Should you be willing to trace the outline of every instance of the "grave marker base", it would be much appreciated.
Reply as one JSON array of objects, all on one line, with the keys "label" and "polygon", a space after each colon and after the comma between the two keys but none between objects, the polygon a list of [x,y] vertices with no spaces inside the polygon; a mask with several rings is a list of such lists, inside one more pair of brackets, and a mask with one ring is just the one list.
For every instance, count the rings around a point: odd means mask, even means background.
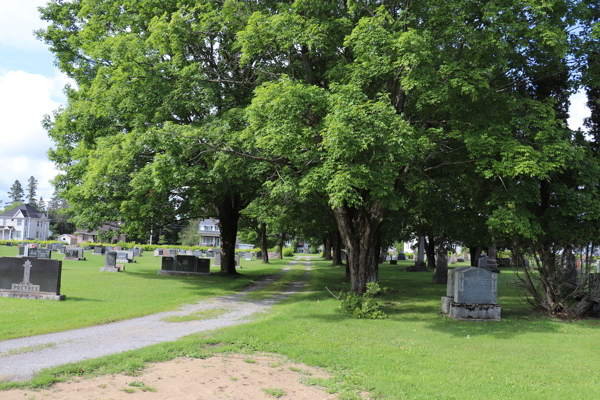
[{"label": "grave marker base", "polygon": [[120,272],[121,270],[121,269],[114,267],[101,267],[100,270],[102,272]]},{"label": "grave marker base", "polygon": [[64,260],[79,261],[86,261],[86,258],[84,257],[85,258],[69,257],[65,257]]},{"label": "grave marker base", "polygon": [[2,289],[0,289],[0,297],[11,298],[27,299],[36,300],[52,300],[61,301],[66,299],[66,295],[56,295],[55,293],[45,292],[20,292]]},{"label": "grave marker base", "polygon": [[456,303],[452,302],[450,308],[449,316],[454,319],[458,320],[481,321],[489,320],[500,321],[501,309],[499,305],[493,304],[470,304]]},{"label": "grave marker base", "polygon": [[177,271],[163,270],[159,270],[156,272],[160,275],[169,275],[190,276],[206,276],[211,274],[210,272],[206,273],[207,272],[195,272]]}]

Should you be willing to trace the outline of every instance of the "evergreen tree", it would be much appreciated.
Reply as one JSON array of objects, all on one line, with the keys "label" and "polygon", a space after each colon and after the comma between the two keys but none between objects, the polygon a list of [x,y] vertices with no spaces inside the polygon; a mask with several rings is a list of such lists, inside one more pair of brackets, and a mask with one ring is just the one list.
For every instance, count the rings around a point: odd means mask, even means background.
[{"label": "evergreen tree", "polygon": [[31,205],[32,206],[37,208],[37,201],[35,197],[36,195],[38,183],[34,176],[30,176],[28,180],[28,184],[27,188],[28,192],[27,197],[27,203]]},{"label": "evergreen tree", "polygon": [[46,204],[43,198],[43,196],[40,196],[40,198],[37,202],[37,204],[39,211],[45,211],[46,207]]},{"label": "evergreen tree", "polygon": [[20,184],[19,180],[15,180],[15,181],[11,187],[10,191],[8,193],[9,198],[11,199],[11,203],[13,204],[18,203],[23,203],[24,193],[21,183]]}]

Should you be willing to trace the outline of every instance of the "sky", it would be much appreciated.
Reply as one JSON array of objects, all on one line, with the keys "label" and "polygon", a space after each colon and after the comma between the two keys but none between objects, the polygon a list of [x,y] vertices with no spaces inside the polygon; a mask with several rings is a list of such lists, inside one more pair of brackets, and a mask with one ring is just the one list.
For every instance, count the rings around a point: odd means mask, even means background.
[{"label": "sky", "polygon": [[[49,115],[67,102],[63,92],[64,86],[69,83],[74,84],[54,66],[54,56],[48,49],[47,45],[35,38],[33,31],[46,27],[46,23],[40,20],[37,8],[44,5],[47,0],[0,0],[0,192],[0,198],[5,204],[9,201],[8,192],[15,180],[19,180],[25,190],[29,176],[34,176],[38,181],[37,198],[42,196],[46,201],[50,199],[54,191],[50,181],[57,173],[53,163],[47,159],[47,152],[53,144],[40,124],[45,114]],[[583,118],[589,115],[589,110],[585,105],[586,98],[582,92],[572,96],[569,124],[572,129],[576,129],[582,125]]]}]

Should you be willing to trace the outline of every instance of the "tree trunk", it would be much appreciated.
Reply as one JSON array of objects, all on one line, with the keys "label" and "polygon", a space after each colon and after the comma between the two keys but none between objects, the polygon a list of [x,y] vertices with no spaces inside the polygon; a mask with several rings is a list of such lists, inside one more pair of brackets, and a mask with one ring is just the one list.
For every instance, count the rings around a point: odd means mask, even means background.
[{"label": "tree trunk", "polygon": [[261,222],[259,227],[260,233],[260,247],[262,255],[263,263],[269,263],[268,252],[267,240],[266,223],[262,222]]},{"label": "tree trunk", "polygon": [[280,259],[284,260],[283,250],[285,241],[286,233],[284,232],[282,232],[279,239],[279,243],[278,245],[279,247]]},{"label": "tree trunk", "polygon": [[435,272],[433,276],[433,284],[447,284],[448,274],[448,253],[444,245],[445,243],[440,238],[438,245],[436,253],[436,267]]},{"label": "tree trunk", "polygon": [[436,265],[436,261],[435,242],[435,238],[431,235],[427,235],[427,239],[425,243],[425,248],[427,255],[428,260],[427,261],[428,268],[433,268],[435,271]]},{"label": "tree trunk", "polygon": [[364,293],[366,289],[366,283],[377,281],[380,230],[385,216],[385,209],[377,204],[368,209],[361,209],[345,206],[335,208],[334,212],[341,237],[345,245],[350,273],[351,291],[358,294]]},{"label": "tree trunk", "polygon": [[332,236],[333,236],[331,232],[328,232],[324,239],[324,256],[325,260],[332,260],[331,250],[332,248]]},{"label": "tree trunk", "polygon": [[482,245],[478,245],[474,247],[469,247],[470,251],[471,262],[471,266],[476,267],[478,267],[479,259],[482,249]]},{"label": "tree trunk", "polygon": [[218,215],[221,241],[220,247],[221,251],[221,272],[232,275],[237,274],[235,266],[235,247],[238,223],[242,206],[241,196],[237,194],[225,197],[219,202],[212,203]]},{"label": "tree trunk", "polygon": [[342,265],[341,254],[341,239],[339,231],[336,230],[331,234],[332,238],[332,246],[333,250],[332,263],[333,266]]}]

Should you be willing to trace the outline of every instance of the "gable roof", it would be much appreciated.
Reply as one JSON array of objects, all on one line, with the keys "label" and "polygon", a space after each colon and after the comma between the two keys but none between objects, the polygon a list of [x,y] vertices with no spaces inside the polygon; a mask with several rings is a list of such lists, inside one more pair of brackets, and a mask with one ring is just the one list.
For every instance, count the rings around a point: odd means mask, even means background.
[{"label": "gable roof", "polygon": [[79,229],[74,232],[76,234],[82,234],[97,235],[98,231],[106,231],[115,230],[119,228],[119,226],[117,225],[108,224],[104,224],[100,227],[99,227],[92,231],[90,231],[86,229]]},{"label": "gable roof", "polygon": [[22,205],[0,214],[0,217],[9,217],[14,218],[20,211],[24,218],[28,218],[26,217],[41,219],[45,218],[45,213],[39,211],[31,205],[27,204],[22,204]]}]

